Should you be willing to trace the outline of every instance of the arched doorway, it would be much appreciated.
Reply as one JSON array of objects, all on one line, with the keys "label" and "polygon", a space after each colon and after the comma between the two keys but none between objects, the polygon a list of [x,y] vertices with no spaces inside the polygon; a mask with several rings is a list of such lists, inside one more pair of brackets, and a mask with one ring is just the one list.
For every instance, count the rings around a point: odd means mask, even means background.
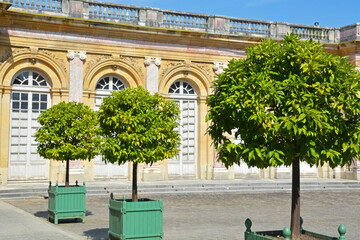
[{"label": "arched doorway", "polygon": [[[103,100],[103,98],[110,96],[112,91],[119,91],[127,87],[126,83],[119,77],[114,75],[106,75],[99,80],[96,85],[95,106],[95,110],[98,111]],[[128,164],[126,163],[122,165],[113,164],[109,163],[105,164],[102,160],[101,156],[96,156],[94,159],[94,178],[126,178],[128,174]]]},{"label": "arched doorway", "polygon": [[180,151],[177,157],[168,160],[168,175],[189,176],[196,176],[197,166],[197,99],[197,95],[195,89],[189,82],[182,80],[178,80],[171,85],[168,92],[171,99],[174,99],[179,105],[181,113],[180,114],[180,125],[177,131],[179,131],[181,135],[181,140]]},{"label": "arched doorway", "polygon": [[47,180],[49,175],[49,160],[42,158],[37,152],[37,144],[35,140],[35,134],[40,125],[37,120],[37,119],[41,112],[47,109],[50,105],[50,85],[48,79],[41,73],[32,69],[28,70],[24,70],[16,74],[11,83],[12,87],[10,106],[10,126],[9,149],[9,163],[8,180]]}]

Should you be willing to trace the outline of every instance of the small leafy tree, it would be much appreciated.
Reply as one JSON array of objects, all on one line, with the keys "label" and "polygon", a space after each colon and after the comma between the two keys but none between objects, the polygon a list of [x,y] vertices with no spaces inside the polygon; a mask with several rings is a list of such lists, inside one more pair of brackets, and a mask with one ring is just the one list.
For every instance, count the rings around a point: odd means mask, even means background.
[{"label": "small leafy tree", "polygon": [[[249,167],[263,168],[282,165],[288,166],[292,165],[292,197],[291,220],[292,240],[298,240],[300,235],[300,180],[299,165],[301,160],[311,165],[322,165],[327,161],[332,168],[340,165],[351,164],[353,158],[358,156],[360,139],[360,77],[353,65],[348,62],[346,58],[333,55],[325,52],[321,44],[311,40],[301,42],[296,35],[291,34],[285,37],[283,43],[276,42],[272,40],[265,40],[259,45],[247,49],[247,59],[231,60],[227,68],[218,78],[213,87],[215,91],[209,97],[207,102],[210,108],[207,118],[210,122],[208,132],[212,137],[219,153],[220,159],[228,166],[235,163],[240,164],[240,159],[244,160]],[[227,136],[234,130],[235,137],[242,140],[237,144],[231,142]]]},{"label": "small leafy tree", "polygon": [[97,118],[96,114],[90,107],[86,106],[82,103],[72,102],[66,103],[61,101],[59,104],[55,105],[41,113],[38,119],[41,126],[35,134],[36,140],[38,143],[38,153],[43,157],[49,159],[53,159],[61,161],[66,161],[66,170],[65,187],[69,186],[69,160],[86,159],[91,160],[97,153],[98,145],[100,142],[100,138],[98,137]]},{"label": "small leafy tree", "polygon": [[166,100],[157,94],[152,95],[146,90],[141,87],[136,88],[128,88],[124,90],[112,92],[112,95],[104,99],[98,112],[101,132],[103,138],[103,142],[101,148],[101,152],[104,161],[113,163],[117,162],[119,165],[129,161],[133,162],[132,187],[132,201],[138,201],[137,188],[137,169],[138,163],[146,163],[151,164],[157,161],[173,157],[177,154],[180,141],[179,133],[174,130],[178,125],[178,122],[180,110],[175,102],[171,100]]}]

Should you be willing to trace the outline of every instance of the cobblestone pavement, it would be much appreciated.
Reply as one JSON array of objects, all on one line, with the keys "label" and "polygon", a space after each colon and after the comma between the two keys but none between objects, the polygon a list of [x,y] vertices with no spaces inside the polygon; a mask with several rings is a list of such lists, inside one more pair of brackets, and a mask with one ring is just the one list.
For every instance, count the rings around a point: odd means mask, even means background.
[{"label": "cobblestone pavement", "polygon": [[[290,193],[256,193],[252,194],[236,193],[208,193],[204,194],[192,193],[190,194],[146,195],[139,196],[155,199],[163,199],[164,205],[164,238],[168,240],[188,240],[192,239],[203,240],[243,239],[243,234],[245,230],[244,222],[247,217],[251,218],[253,225],[252,230],[270,230],[281,229],[285,226],[289,226],[290,216],[291,197]],[[301,214],[304,220],[303,229],[333,236],[338,236],[337,229],[340,224],[344,224],[347,228],[347,240],[360,240],[360,190],[352,191],[304,192],[301,196]],[[87,217],[85,223],[69,221],[62,222],[57,226],[64,230],[93,239],[107,239],[108,223],[108,197],[102,196],[87,196]],[[28,212],[46,222],[47,199],[15,199],[5,201]],[[122,196],[114,196],[120,198]]]}]

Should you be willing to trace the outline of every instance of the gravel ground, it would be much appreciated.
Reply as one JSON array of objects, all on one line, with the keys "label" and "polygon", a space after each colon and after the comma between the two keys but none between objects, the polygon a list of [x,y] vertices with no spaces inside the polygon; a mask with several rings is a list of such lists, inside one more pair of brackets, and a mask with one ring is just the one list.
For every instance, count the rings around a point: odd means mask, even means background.
[{"label": "gravel ground", "polygon": [[[282,229],[290,224],[290,217],[291,195],[287,193],[256,193],[252,194],[236,193],[188,193],[190,194],[146,195],[139,196],[154,199],[162,199],[164,204],[164,239],[173,240],[207,239],[211,240],[236,239],[243,239],[246,218],[251,218],[253,224],[252,231],[273,230]],[[360,240],[360,190],[350,191],[303,192],[301,196],[301,214],[304,220],[303,228],[307,230],[338,237],[337,228],[341,223],[347,227],[346,240]],[[89,239],[107,239],[108,223],[108,196],[87,196],[87,217],[85,223],[64,220],[57,226],[62,229],[85,237]],[[32,214],[46,222],[47,199],[14,199],[7,202]],[[114,196],[120,198],[122,196]]]}]

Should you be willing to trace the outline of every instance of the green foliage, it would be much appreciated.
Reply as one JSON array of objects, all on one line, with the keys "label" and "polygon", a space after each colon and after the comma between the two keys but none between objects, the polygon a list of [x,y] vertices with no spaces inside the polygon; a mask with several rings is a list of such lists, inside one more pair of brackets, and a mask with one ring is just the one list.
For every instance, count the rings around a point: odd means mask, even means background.
[{"label": "green foliage", "polygon": [[[261,45],[255,46],[247,49],[248,58],[230,61],[228,67],[218,78],[213,87],[214,91],[209,97],[207,102],[210,108],[207,120],[211,122],[208,130],[220,154],[220,159],[228,166],[238,162],[242,159],[250,166],[265,168],[269,166],[290,165],[296,156],[311,165],[323,164],[327,160],[331,167],[348,164],[359,155],[360,131],[360,77],[353,65],[348,62],[346,58],[333,55],[325,52],[322,45],[311,40],[301,42],[296,35],[291,34],[285,37],[283,43],[279,43],[272,40],[264,40]],[[237,145],[228,139],[233,130],[237,139],[241,139]]]},{"label": "green foliage", "polygon": [[61,101],[59,104],[55,105],[41,113],[38,120],[41,125],[40,129],[36,132],[35,136],[38,143],[38,153],[43,157],[49,159],[53,159],[62,161],[67,160],[86,159],[91,160],[97,153],[98,146],[100,142],[100,138],[98,137],[97,118],[96,114],[93,110],[81,103],[73,102],[66,103]]},{"label": "green foliage", "polygon": [[112,95],[104,99],[98,112],[103,143],[101,147],[101,152],[104,161],[121,164],[130,161],[137,163],[145,162],[146,163],[151,163],[172,157],[176,155],[180,141],[179,133],[174,130],[178,125],[178,122],[180,110],[175,102],[171,100],[166,100],[157,94],[151,95],[146,89],[140,88],[128,88],[124,90],[112,92]]}]

